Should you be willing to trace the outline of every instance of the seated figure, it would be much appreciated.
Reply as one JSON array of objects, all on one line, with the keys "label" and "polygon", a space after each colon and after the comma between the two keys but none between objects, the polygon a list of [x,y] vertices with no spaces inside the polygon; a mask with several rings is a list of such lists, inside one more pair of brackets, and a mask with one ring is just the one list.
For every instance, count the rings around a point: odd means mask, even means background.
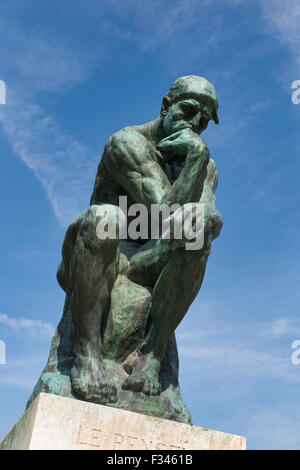
[{"label": "seated figure", "polygon": [[[163,100],[160,116],[153,121],[139,126],[126,127],[110,137],[105,146],[99,166],[89,208],[72,222],[66,233],[57,278],[66,295],[63,317],[53,338],[48,362],[29,400],[28,406],[38,393],[47,392],[190,423],[190,415],[182,399],[178,382],[178,357],[175,332],[201,287],[212,242],[219,234],[222,227],[222,219],[216,208],[215,192],[218,178],[216,164],[210,157],[207,146],[200,136],[211,119],[218,123],[218,103],[215,89],[206,79],[196,76],[185,76],[176,80]],[[174,214],[183,216],[185,208],[203,206],[203,242],[199,249],[186,249],[187,238],[178,239],[171,230],[167,239],[160,230],[158,238],[120,237],[120,197],[126,197],[127,205],[141,204],[150,212],[154,204],[159,209],[176,204],[177,210],[170,218],[170,226],[174,227]],[[114,221],[117,228],[116,237],[98,237],[97,227],[103,218]],[[128,216],[125,220],[127,228],[133,218]],[[188,222],[193,226],[195,220],[192,215]],[[99,209],[105,205],[105,217]],[[150,220],[149,232],[154,221]]]}]

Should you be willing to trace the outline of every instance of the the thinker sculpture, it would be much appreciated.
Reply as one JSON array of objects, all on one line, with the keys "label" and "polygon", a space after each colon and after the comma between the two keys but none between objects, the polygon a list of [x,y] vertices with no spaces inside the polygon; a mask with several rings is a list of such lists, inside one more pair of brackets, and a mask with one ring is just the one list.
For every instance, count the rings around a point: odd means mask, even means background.
[{"label": "the thinker sculpture", "polygon": [[[211,119],[218,123],[218,103],[215,89],[206,79],[196,76],[186,76],[176,80],[163,100],[160,117],[149,123],[139,126],[127,127],[113,135],[107,142],[99,165],[90,207],[72,222],[66,233],[62,251],[62,259],[58,271],[58,282],[66,293],[64,313],[53,339],[49,359],[28,403],[41,391],[127,409],[169,419],[190,423],[190,415],[182,399],[178,382],[178,355],[174,332],[186,313],[201,287],[212,242],[219,234],[222,226],[222,219],[216,208],[215,193],[217,185],[217,168],[204,141],[200,137]],[[120,196],[127,196],[128,204],[139,203],[147,207],[177,204],[183,209],[187,203],[204,204],[204,244],[199,250],[187,250],[181,240],[170,238],[120,240],[116,238],[100,239],[97,235],[97,225],[100,219],[99,206],[105,204],[110,216],[119,224],[118,207]]]}]

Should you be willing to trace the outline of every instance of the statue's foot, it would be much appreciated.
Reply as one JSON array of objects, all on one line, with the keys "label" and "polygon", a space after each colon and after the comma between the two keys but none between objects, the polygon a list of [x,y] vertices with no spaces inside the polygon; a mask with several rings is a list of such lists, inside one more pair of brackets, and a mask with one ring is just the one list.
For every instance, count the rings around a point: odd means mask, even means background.
[{"label": "statue's foot", "polygon": [[122,385],[123,389],[131,390],[135,392],[142,392],[148,395],[158,395],[161,391],[161,386],[159,382],[160,361],[153,356],[153,354],[149,354],[145,355],[141,355],[138,362],[131,375],[126,378]]},{"label": "statue's foot", "polygon": [[108,382],[104,369],[98,358],[88,357],[81,355],[77,355],[70,373],[71,382],[74,393],[84,400],[94,403],[104,404],[117,401],[117,391],[115,386]]}]

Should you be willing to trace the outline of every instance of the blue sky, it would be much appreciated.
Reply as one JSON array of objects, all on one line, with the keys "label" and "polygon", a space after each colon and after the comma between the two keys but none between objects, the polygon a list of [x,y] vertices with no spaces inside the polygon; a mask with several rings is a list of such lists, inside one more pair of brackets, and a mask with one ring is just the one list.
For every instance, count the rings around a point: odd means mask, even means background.
[{"label": "blue sky", "polygon": [[64,1],[2,0],[0,7],[0,77],[7,85],[7,105],[0,105],[1,195],[0,268],[0,339],[7,344],[7,365],[0,365],[0,440],[22,415],[28,397],[47,359],[52,334],[61,316],[64,296],[55,279],[65,229],[72,219],[88,206],[98,162],[107,138],[122,127],[147,122],[158,116],[162,98],[177,77],[188,74],[204,75],[215,84],[220,102],[220,126],[211,125],[203,135],[219,168],[218,207],[224,219],[223,231],[214,244],[202,289],[177,332],[180,357],[180,381],[185,400],[191,411],[194,424],[246,436],[251,449],[300,448],[300,367],[291,363],[291,343],[300,337],[299,290],[300,270],[299,234],[300,229],[299,140],[300,105],[291,104],[292,82],[300,78],[300,4],[298,0],[151,0],[71,0]]}]

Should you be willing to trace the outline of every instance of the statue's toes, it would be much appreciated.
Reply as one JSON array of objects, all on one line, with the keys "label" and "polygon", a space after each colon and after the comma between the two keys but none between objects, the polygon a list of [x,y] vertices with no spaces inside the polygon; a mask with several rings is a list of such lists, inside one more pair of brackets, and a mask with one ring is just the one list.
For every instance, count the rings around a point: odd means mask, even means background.
[{"label": "statue's toes", "polygon": [[88,400],[87,396],[89,392],[86,388],[87,387],[83,387],[80,379],[80,375],[76,369],[72,368],[70,376],[72,388],[72,390],[76,395],[84,400]]},{"label": "statue's toes", "polygon": [[73,389],[78,396],[86,401],[94,403],[101,403],[100,400],[99,391],[97,391],[96,387],[92,385],[85,385],[78,383],[74,382],[73,387]]},{"label": "statue's toes", "polygon": [[101,391],[105,401],[107,404],[107,402],[111,403],[112,402],[116,402],[118,398],[117,395],[117,390],[115,386],[110,384],[107,384]]},{"label": "statue's toes", "polygon": [[161,386],[159,382],[156,380],[150,379],[146,379],[145,382],[144,386],[143,391],[146,395],[152,396],[160,394],[161,390]]},{"label": "statue's toes", "polygon": [[99,386],[100,385],[89,386],[85,395],[86,397],[85,399],[90,402],[100,404],[106,404],[108,403],[117,401],[117,392],[116,388],[112,385],[108,384],[104,384]]},{"label": "statue's toes", "polygon": [[90,376],[85,376],[79,373],[74,367],[71,372],[71,377],[72,389],[75,394],[82,399],[89,402],[100,404],[104,404],[117,401],[117,390],[115,386],[111,384],[104,382],[102,376],[97,378]]},{"label": "statue's toes", "polygon": [[136,377],[134,378],[130,376],[126,378],[122,385],[122,389],[127,390],[131,390],[135,392],[142,392],[143,390],[144,385],[144,381],[142,378]]}]

